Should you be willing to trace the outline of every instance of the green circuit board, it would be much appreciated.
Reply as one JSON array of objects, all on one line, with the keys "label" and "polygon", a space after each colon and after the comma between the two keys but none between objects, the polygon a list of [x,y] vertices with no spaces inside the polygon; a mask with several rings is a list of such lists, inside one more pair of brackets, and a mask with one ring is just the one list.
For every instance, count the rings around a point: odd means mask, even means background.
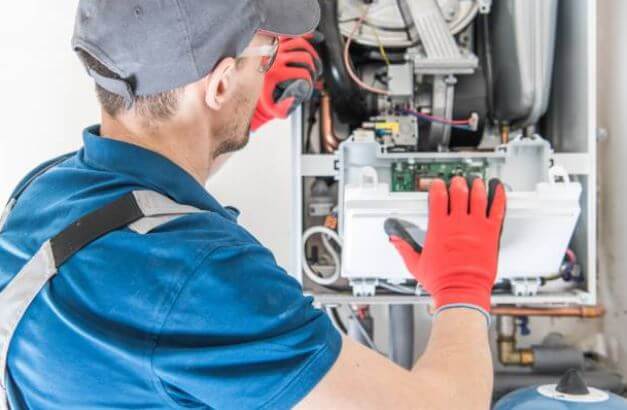
[{"label": "green circuit board", "polygon": [[455,176],[462,176],[464,177],[477,176],[485,179],[487,164],[483,161],[464,161],[442,162],[417,163],[410,160],[405,160],[392,163],[391,168],[391,192],[406,192],[427,191],[431,183],[435,179],[442,179],[447,183]]}]

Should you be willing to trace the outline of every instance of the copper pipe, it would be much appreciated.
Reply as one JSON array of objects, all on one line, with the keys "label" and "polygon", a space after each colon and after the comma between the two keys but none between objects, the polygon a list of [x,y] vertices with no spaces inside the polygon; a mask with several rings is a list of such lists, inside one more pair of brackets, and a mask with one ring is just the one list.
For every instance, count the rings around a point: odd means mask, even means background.
[{"label": "copper pipe", "polygon": [[497,319],[497,333],[498,331],[497,344],[498,358],[500,363],[504,365],[533,366],[535,359],[534,351],[530,348],[518,348],[516,344],[516,326],[514,317],[502,316]]},{"label": "copper pipe", "polygon": [[502,144],[506,144],[509,142],[510,130],[510,126],[507,124],[503,124],[500,129],[501,139]]},{"label": "copper pipe", "polygon": [[339,144],[339,140],[335,134],[334,130],[330,96],[325,91],[321,97],[320,113],[321,121],[321,148],[324,153],[332,153],[337,150]]},{"label": "copper pipe", "polygon": [[605,309],[603,305],[596,305],[592,306],[581,306],[567,307],[545,308],[518,307],[500,306],[492,307],[491,314],[497,316],[540,316],[563,317],[596,318],[604,316],[605,312]]},{"label": "copper pipe", "polygon": [[[596,305],[592,306],[582,306],[566,307],[544,308],[521,307],[509,306],[493,306],[491,309],[490,314],[494,316],[524,316],[547,317],[568,317],[591,318],[598,318],[604,316],[606,311],[603,305]],[[435,313],[435,309],[429,305],[428,312],[431,316]]]}]

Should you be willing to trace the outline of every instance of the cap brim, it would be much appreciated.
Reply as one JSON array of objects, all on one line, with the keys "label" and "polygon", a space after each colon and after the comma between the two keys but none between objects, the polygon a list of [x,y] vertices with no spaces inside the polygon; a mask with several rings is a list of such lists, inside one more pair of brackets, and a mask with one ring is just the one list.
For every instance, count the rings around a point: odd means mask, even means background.
[{"label": "cap brim", "polygon": [[274,34],[284,36],[300,36],[311,32],[315,30],[319,23],[320,17],[320,9],[318,0],[259,0],[259,8],[264,10],[266,14],[264,24],[260,27],[260,31],[268,32]]}]

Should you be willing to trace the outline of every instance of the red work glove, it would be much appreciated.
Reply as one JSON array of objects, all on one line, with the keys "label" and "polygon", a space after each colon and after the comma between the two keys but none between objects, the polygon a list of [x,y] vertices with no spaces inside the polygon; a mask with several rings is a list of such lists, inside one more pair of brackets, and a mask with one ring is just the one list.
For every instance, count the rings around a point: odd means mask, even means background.
[{"label": "red work glove", "polygon": [[314,48],[307,40],[313,37],[309,35],[304,37],[288,38],[280,38],[276,60],[271,68],[266,74],[264,80],[264,87],[251,124],[251,130],[255,131],[270,120],[277,118],[285,118],[297,107],[312,96],[316,82],[322,73],[322,63]]},{"label": "red work glove", "polygon": [[490,309],[491,290],[495,281],[497,270],[499,242],[506,208],[506,199],[503,185],[497,180],[491,180],[488,194],[482,180],[478,178],[471,182],[470,194],[466,180],[461,177],[453,177],[448,192],[443,180],[437,180],[431,187],[429,194],[429,221],[424,246],[420,246],[411,233],[411,229],[415,227],[408,222],[389,218],[384,225],[391,242],[402,256],[408,269],[431,295],[436,309],[454,305],[477,307],[488,313]]}]

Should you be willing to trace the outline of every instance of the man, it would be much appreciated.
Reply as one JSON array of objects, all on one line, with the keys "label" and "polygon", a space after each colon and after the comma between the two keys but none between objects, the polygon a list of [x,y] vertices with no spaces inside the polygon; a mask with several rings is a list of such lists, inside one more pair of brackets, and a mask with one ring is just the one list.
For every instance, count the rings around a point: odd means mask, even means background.
[{"label": "man", "polygon": [[[128,1],[82,0],[79,4],[73,44],[96,83],[102,110],[102,124],[84,131],[84,148],[41,172],[21,189],[0,233],[0,289],[8,290],[19,272],[47,240],[69,231],[69,250],[55,276],[43,285],[19,320],[10,343],[4,385],[12,409],[131,408],[321,408],[364,409],[372,408],[483,409],[489,407],[492,373],[487,331],[491,287],[495,279],[498,242],[505,205],[503,187],[496,184],[488,197],[482,181],[453,180],[449,189],[439,180],[430,192],[430,224],[423,250],[406,232],[403,221],[389,221],[386,229],[411,271],[432,295],[437,309],[428,348],[413,370],[408,372],[351,340],[340,336],[323,313],[313,308],[297,282],[276,265],[271,253],[236,223],[236,210],[222,207],[202,186],[226,155],[245,146],[252,121],[257,128],[273,117],[286,115],[302,94],[295,92],[277,100],[273,90],[296,79],[312,85],[315,80],[315,53],[305,45],[289,49],[277,36],[298,37],[315,30],[320,16],[316,0],[230,0]],[[127,226],[91,238],[80,251],[75,235],[107,221],[97,211],[134,190],[153,191],[185,207],[190,213],[158,224],[141,234]],[[280,76],[273,65],[277,41],[305,63],[304,71],[284,70]],[[279,67],[304,68],[285,63]]]}]

